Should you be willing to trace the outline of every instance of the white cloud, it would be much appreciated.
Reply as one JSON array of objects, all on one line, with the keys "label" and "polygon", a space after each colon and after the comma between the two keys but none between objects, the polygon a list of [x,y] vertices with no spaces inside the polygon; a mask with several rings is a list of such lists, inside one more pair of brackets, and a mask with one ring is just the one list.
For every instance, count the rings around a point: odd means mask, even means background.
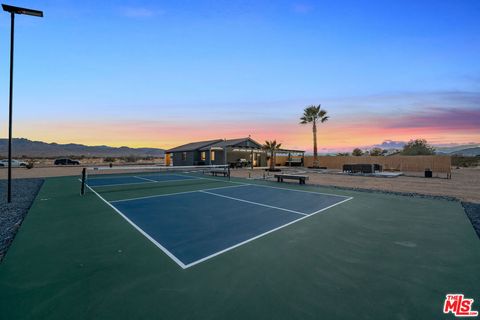
[{"label": "white cloud", "polygon": [[143,7],[121,7],[120,10],[121,15],[131,18],[148,18],[156,16],[161,15],[165,12],[164,11],[156,9],[152,9]]}]

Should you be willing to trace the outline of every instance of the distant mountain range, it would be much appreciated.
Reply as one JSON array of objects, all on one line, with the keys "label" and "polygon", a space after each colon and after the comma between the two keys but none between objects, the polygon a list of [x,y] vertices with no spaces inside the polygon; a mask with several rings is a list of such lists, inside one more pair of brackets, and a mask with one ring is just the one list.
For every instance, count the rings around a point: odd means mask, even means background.
[{"label": "distant mountain range", "polygon": [[[33,141],[23,138],[17,138],[12,140],[12,149],[13,157],[19,157],[23,156],[30,157],[62,157],[75,156],[98,157],[122,157],[126,156],[149,157],[164,157],[164,150],[155,148],[138,148],[101,146],[88,146],[80,144],[67,144],[47,143],[40,141]],[[8,139],[0,139],[0,153],[1,157],[6,157],[8,148]]]},{"label": "distant mountain range", "polygon": [[473,148],[468,148],[457,150],[458,149],[453,150],[443,151],[437,151],[437,154],[451,155],[468,156],[480,156],[480,147],[471,147]]},{"label": "distant mountain range", "polygon": [[[446,145],[433,145],[438,155],[451,155],[474,156],[480,156],[480,143],[472,143],[465,144],[454,144],[454,143]],[[380,144],[376,144],[367,146],[360,147],[364,151],[370,150],[374,148],[380,148],[388,151],[387,152],[386,155],[391,155],[399,153],[408,142],[403,141],[385,140]],[[319,153],[322,155],[335,155],[340,152],[351,152],[352,149],[329,150],[325,152]],[[312,155],[312,152],[307,152],[306,155]]]},{"label": "distant mountain range", "polygon": [[[434,146],[437,154],[442,155],[452,155],[471,156],[475,156],[480,155],[480,144],[471,143],[471,144],[458,145],[450,146]],[[392,151],[397,150],[401,150],[406,143],[407,142],[399,141],[385,140],[382,144],[374,145],[374,147],[379,147],[383,149],[391,150]]]}]

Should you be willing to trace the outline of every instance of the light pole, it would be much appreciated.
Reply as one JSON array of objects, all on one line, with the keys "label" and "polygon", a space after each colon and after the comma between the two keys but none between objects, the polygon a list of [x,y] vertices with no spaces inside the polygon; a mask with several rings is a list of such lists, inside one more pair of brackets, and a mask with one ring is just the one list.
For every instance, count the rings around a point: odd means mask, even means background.
[{"label": "light pole", "polygon": [[11,201],[11,173],[12,155],[11,151],[12,139],[12,115],[13,81],[13,73],[14,51],[14,22],[15,14],[21,14],[39,17],[43,17],[43,12],[41,11],[29,9],[18,7],[2,4],[3,10],[10,13],[11,17],[11,24],[10,47],[10,78],[9,101],[9,130],[8,153],[8,177],[7,196],[7,200],[9,204]]}]

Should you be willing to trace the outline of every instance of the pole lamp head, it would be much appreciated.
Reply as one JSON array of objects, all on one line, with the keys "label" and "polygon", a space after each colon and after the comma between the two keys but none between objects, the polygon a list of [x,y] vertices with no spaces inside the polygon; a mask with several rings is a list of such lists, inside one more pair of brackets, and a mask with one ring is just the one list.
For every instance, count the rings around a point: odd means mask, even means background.
[{"label": "pole lamp head", "polygon": [[2,4],[2,7],[4,11],[9,12],[13,14],[21,14],[39,17],[43,17],[43,13],[42,11],[24,8],[12,6],[4,4]]}]

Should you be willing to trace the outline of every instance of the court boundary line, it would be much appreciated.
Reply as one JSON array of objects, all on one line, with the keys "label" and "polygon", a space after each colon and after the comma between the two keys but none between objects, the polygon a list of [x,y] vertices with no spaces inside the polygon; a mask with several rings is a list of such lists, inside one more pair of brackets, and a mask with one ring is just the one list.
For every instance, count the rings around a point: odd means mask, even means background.
[{"label": "court boundary line", "polygon": [[110,207],[123,218],[138,231],[160,249],[169,257],[183,269],[184,269],[188,267],[182,262],[174,255],[167,249],[158,242],[147,233],[144,230],[138,226],[117,208],[106,200],[101,196],[94,190],[89,186],[87,184],[87,188],[88,188],[105,203]]},{"label": "court boundary line", "polygon": [[140,200],[160,197],[177,195],[184,194],[193,193],[205,190],[214,190],[228,188],[232,188],[239,187],[248,186],[248,184],[243,184],[245,185],[239,185],[227,186],[211,188],[186,191],[170,193],[141,197],[131,198],[126,199],[114,200],[108,201],[111,203]]},{"label": "court boundary line", "polygon": [[[156,180],[144,178],[137,176],[126,176],[128,177],[142,180],[146,180],[141,182],[124,183],[120,183],[103,185],[91,186],[92,187],[103,187],[120,186],[124,186],[142,184],[151,183],[178,182],[188,180],[211,180],[211,179],[199,177],[184,176],[182,175],[172,175],[186,178],[188,177],[188,179],[170,180]],[[94,178],[90,180],[92,181],[96,180],[100,180],[103,178]],[[115,179],[115,177],[110,177],[108,178],[105,179]],[[116,177],[117,178],[127,178],[125,177]],[[88,179],[86,184],[88,185]]]},{"label": "court boundary line", "polygon": [[313,216],[326,210],[346,202],[351,200],[354,198],[349,196],[349,198],[317,211],[311,214],[304,216],[280,226],[258,235],[254,237],[248,239],[229,247],[215,253],[193,262],[185,265],[185,269],[208,260],[214,257],[222,254],[253,241],[279,230],[298,222]]},{"label": "court boundary line", "polygon": [[256,205],[265,207],[284,211],[301,215],[306,216],[309,214],[301,212],[284,208],[269,205],[242,199],[228,196],[215,193],[203,190],[198,190],[198,192],[204,193],[216,196],[225,198],[236,201],[243,202]]},{"label": "court boundary line", "polygon": [[318,192],[307,190],[292,189],[283,187],[279,187],[267,185],[253,183],[249,185],[263,187],[268,188],[284,190],[300,192],[318,194],[332,196],[347,198],[349,198],[349,196],[334,194],[328,193]]},{"label": "court boundary line", "polygon": [[153,182],[158,182],[158,181],[151,179],[146,178],[139,176],[133,176],[133,177],[143,180]]},{"label": "court boundary line", "polygon": [[[185,264],[179,260],[176,256],[163,246],[132,221],[111,203],[121,201],[123,200],[119,200],[110,202],[106,200],[99,194],[89,186],[86,187],[89,189],[105,203],[123,218],[146,238],[149,240],[161,250],[184,270],[222,254],[260,238],[298,222],[351,200],[355,197],[339,196],[348,198],[334,204],[316,211],[310,214],[304,214],[304,216],[272,229],[248,239],[204,257],[188,264]],[[257,184],[248,184],[238,183],[238,186],[230,186],[215,188],[211,189],[217,189],[255,185]],[[152,197],[164,196],[189,193],[200,192],[200,190],[153,196]],[[311,191],[309,193],[312,193],[335,196],[332,194],[318,193]],[[204,193],[218,196],[218,194],[203,192]],[[280,188],[276,188],[279,189],[291,190],[292,189]],[[281,210],[280,208],[272,208],[274,209]],[[309,191],[303,191],[308,193]]]},{"label": "court boundary line", "polygon": [[[88,180],[86,184],[86,185],[92,187],[110,187],[114,186],[129,185],[148,184],[153,183],[155,182],[145,181],[140,182],[124,183],[114,184],[100,185],[92,186],[88,185]],[[131,176],[133,177],[131,178],[137,178],[135,177]]]}]

